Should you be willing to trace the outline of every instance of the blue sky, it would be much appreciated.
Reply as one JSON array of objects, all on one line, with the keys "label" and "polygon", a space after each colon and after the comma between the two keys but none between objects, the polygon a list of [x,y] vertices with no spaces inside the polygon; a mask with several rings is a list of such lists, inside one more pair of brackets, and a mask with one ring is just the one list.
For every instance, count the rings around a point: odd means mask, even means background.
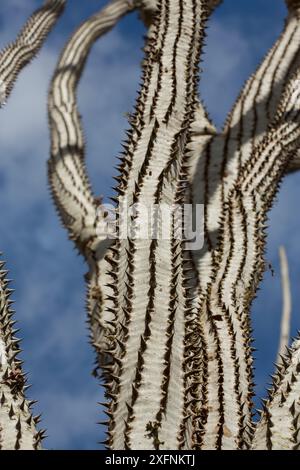
[{"label": "blue sky", "polygon": [[[24,358],[32,387],[30,395],[39,401],[35,411],[44,413],[42,425],[48,429],[47,448],[64,449],[96,449],[103,436],[97,421],[101,420],[101,409],[97,403],[102,398],[102,390],[91,375],[93,364],[93,353],[88,343],[85,319],[85,290],[83,278],[86,269],[82,260],[75,252],[58,220],[49,196],[46,172],[46,162],[49,152],[46,100],[48,86],[59,52],[68,36],[79,23],[107,2],[97,0],[68,0],[67,9],[38,58],[23,72],[7,105],[0,113],[0,250],[4,253],[15,290],[15,306],[23,340]],[[139,81],[144,29],[135,14],[130,14],[110,33],[96,44],[91,55],[79,89],[79,99],[87,143],[87,159],[89,172],[96,194],[108,197],[111,193],[113,170],[127,124],[125,113],[131,111]],[[209,23],[200,89],[202,96],[211,115],[220,126],[244,82],[271,46],[281,30],[286,12],[283,0],[224,0],[224,4],[215,13]],[[284,243],[289,258],[293,293],[293,335],[299,325],[300,249],[298,245],[300,226],[297,203],[300,174],[286,177],[270,216],[267,258],[275,270],[274,276],[267,272],[252,311],[256,342],[256,379],[258,396],[263,396],[268,374],[272,373],[277,347],[281,304],[280,274],[278,264],[278,246]],[[14,37],[25,19],[41,1],[35,0],[2,0],[0,8],[0,39],[1,47]]]}]

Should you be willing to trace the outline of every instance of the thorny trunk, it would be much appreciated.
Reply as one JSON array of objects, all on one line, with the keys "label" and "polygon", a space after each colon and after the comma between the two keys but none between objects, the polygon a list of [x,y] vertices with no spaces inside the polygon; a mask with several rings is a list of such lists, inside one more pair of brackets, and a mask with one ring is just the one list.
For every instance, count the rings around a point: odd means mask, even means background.
[{"label": "thorny trunk", "polygon": [[[253,386],[250,307],[265,268],[264,255],[266,218],[284,173],[299,170],[300,108],[300,0],[286,0],[289,12],[283,32],[253,76],[247,81],[221,132],[217,132],[198,96],[198,68],[207,17],[222,0],[113,0],[110,4],[79,27],[64,48],[51,83],[48,103],[51,138],[51,157],[49,161],[49,179],[53,198],[62,222],[89,266],[87,303],[92,342],[97,354],[97,372],[101,370],[106,388],[108,427],[107,445],[113,449],[298,449],[300,442],[300,351],[298,338],[281,361],[258,424],[253,423]],[[136,205],[137,209],[131,220],[135,232],[146,222],[141,207],[148,208],[189,204],[204,204],[204,248],[189,252],[188,245],[177,237],[177,225],[174,217],[165,238],[142,239],[137,236],[109,240],[106,236],[110,230],[104,208],[92,193],[85,165],[85,150],[76,98],[76,89],[89,52],[94,42],[134,8],[138,8],[149,29],[146,41],[141,84],[119,168],[115,199],[117,221],[123,222],[123,208]],[[12,337],[10,316],[4,279],[1,289],[2,314],[0,318],[1,378],[0,444],[4,448],[39,448],[43,434],[35,429],[36,419],[32,417],[24,395],[24,382],[20,361],[16,360],[17,343]],[[17,41],[7,48],[0,57],[0,82],[2,99],[7,96],[19,71],[37,50],[63,6],[63,1],[47,1],[41,12],[32,17]],[[154,212],[154,227],[160,227],[163,222],[161,212]],[[29,45],[24,39],[27,30],[36,24]]]}]

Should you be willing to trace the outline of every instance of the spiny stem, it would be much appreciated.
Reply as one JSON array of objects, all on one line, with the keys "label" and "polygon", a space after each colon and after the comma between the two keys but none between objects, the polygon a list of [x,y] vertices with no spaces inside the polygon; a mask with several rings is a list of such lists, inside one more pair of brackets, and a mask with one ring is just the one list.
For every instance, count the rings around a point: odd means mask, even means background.
[{"label": "spiny stem", "polygon": [[[191,143],[191,171],[190,176],[192,187],[192,195],[194,204],[204,204],[204,218],[205,246],[201,251],[193,253],[195,264],[199,272],[200,289],[204,290],[211,275],[214,258],[214,251],[217,242],[221,218],[224,210],[224,204],[230,191],[238,179],[241,169],[251,156],[256,145],[262,141],[275,115],[285,85],[292,76],[300,63],[300,18],[295,7],[299,5],[298,0],[290,5],[291,9],[283,31],[256,71],[247,81],[226,121],[224,129],[220,134],[213,136],[205,136],[196,133]],[[298,159],[293,156],[286,171],[293,171],[299,168]]]},{"label": "spiny stem", "polygon": [[263,402],[263,408],[260,421],[257,425],[252,446],[253,450],[260,450],[264,449],[271,450],[299,450],[300,446],[300,405],[299,401],[300,391],[300,341],[299,336],[292,345],[280,359],[280,363],[273,378],[273,385],[269,392],[268,400]]},{"label": "spiny stem", "polygon": [[15,82],[20,72],[36,55],[61,14],[65,6],[66,0],[46,0],[43,6],[34,12],[25,24],[19,33],[15,41],[6,46],[0,53],[0,106],[5,104],[13,88]]},{"label": "spiny stem", "polygon": [[112,316],[108,311],[104,315],[102,299],[105,295],[109,281],[107,274],[109,266],[103,257],[111,241],[107,238],[110,233],[110,227],[100,201],[92,193],[91,186],[85,165],[85,148],[80,116],[77,107],[77,100],[76,93],[78,84],[91,49],[95,41],[115,26],[121,17],[133,9],[131,3],[123,0],[114,0],[98,13],[94,15],[82,24],[74,33],[64,48],[57,65],[51,84],[48,102],[48,108],[51,138],[51,156],[48,163],[48,172],[51,191],[58,213],[71,238],[88,263],[89,271],[86,277],[88,282],[88,296],[87,305],[91,331],[91,340],[97,351],[99,362],[103,363],[103,352],[107,347],[104,335]]}]

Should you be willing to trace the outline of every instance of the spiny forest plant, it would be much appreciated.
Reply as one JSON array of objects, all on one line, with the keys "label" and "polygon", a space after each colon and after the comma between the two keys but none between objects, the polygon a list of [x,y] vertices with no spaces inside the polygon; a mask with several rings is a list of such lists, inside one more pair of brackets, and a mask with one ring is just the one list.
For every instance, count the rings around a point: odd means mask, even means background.
[{"label": "spiny forest plant", "polygon": [[[103,380],[106,388],[107,446],[111,449],[268,449],[298,450],[300,443],[300,343],[299,337],[280,359],[258,423],[253,420],[253,357],[250,308],[266,265],[264,258],[266,219],[284,175],[299,169],[300,119],[300,0],[286,0],[289,13],[282,33],[256,71],[247,81],[231,111],[221,132],[217,131],[198,96],[199,63],[205,35],[206,20],[221,0],[114,0],[80,26],[69,40],[60,56],[50,87],[48,106],[51,141],[51,154],[48,165],[50,188],[58,213],[72,240],[88,264],[87,285],[87,306],[91,337],[97,359],[96,375]],[[131,218],[133,237],[111,236],[111,222],[102,203],[92,192],[85,165],[85,149],[80,116],[77,108],[76,89],[91,48],[96,40],[133,9],[138,9],[148,28],[142,71],[142,80],[120,162],[114,201],[115,222],[123,222],[123,208],[134,205],[138,207],[204,205],[204,247],[193,251],[187,242],[178,238],[176,221],[173,217],[166,237],[145,239],[134,235],[144,223],[144,214],[138,208]],[[0,355],[0,448],[5,449],[40,449],[44,433],[36,428],[40,417],[33,417],[25,394],[26,382],[18,355],[18,340],[14,338],[12,314],[5,272],[1,270]],[[63,9],[65,1],[49,1],[29,20],[15,42],[8,46],[0,55],[1,102],[5,101],[20,70],[37,51]],[[162,224],[162,215],[157,211],[152,218],[156,227]]]}]

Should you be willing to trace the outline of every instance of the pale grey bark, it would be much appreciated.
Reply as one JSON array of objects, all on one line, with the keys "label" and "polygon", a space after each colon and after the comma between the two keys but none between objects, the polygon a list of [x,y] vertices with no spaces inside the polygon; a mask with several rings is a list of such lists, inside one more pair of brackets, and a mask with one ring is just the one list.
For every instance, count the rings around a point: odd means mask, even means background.
[{"label": "pale grey bark", "polygon": [[290,337],[291,315],[292,307],[291,292],[288,260],[286,251],[284,246],[280,246],[279,251],[281,274],[282,296],[282,312],[280,330],[280,338],[277,359],[277,363],[279,363],[281,355],[285,354],[287,348],[289,344]]},{"label": "pale grey bark", "polygon": [[[298,338],[281,360],[258,424],[253,423],[253,364],[250,308],[265,268],[264,252],[266,219],[282,179],[287,172],[298,169],[298,152],[300,141],[300,0],[286,0],[289,11],[283,32],[256,71],[245,84],[221,132],[217,132],[198,96],[198,67],[207,18],[221,0],[112,0],[106,7],[83,23],[73,34],[60,56],[51,84],[48,103],[51,140],[51,155],[48,168],[51,192],[60,217],[70,236],[88,264],[88,313],[91,337],[106,386],[108,438],[107,445],[112,449],[298,449],[300,444],[299,422],[300,364]],[[120,164],[114,201],[121,219],[121,206],[139,203],[149,208],[155,204],[205,203],[205,248],[190,254],[185,243],[177,239],[175,223],[170,224],[166,239],[117,238],[112,241],[99,231],[99,223],[106,232],[110,230],[104,209],[92,192],[85,164],[85,151],[76,97],[76,89],[93,43],[134,8],[138,8],[149,29],[145,47],[142,80]],[[16,377],[22,377],[19,362],[15,362],[14,344],[0,317],[1,391],[6,401],[0,412],[0,444],[4,448],[39,447],[42,435],[36,431],[27,403],[13,396]],[[44,13],[54,22],[65,2],[47,2],[43,11],[29,21],[11,50],[25,47],[22,42],[26,34],[32,37],[31,54],[41,46],[36,31],[43,35],[48,32],[50,23],[45,23],[46,32],[37,26]],[[18,60],[6,78],[4,72],[10,60],[5,51],[0,58],[0,76],[4,98],[21,67]],[[135,227],[144,224],[143,214],[138,209],[134,219]],[[4,320],[8,315],[4,282],[2,291]],[[155,221],[159,227],[163,218],[156,214]],[[14,402],[13,411],[5,405]]]}]

